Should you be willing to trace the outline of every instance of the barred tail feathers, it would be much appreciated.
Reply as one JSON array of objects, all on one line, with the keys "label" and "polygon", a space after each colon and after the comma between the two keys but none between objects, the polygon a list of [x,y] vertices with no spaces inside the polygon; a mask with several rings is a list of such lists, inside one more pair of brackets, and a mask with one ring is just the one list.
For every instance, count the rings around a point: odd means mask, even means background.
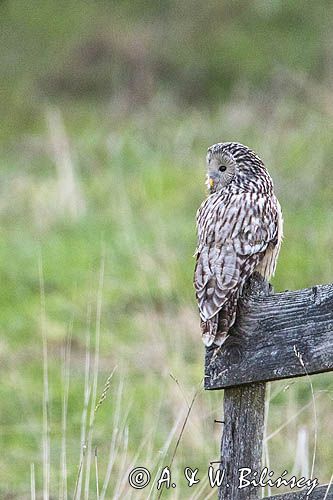
[{"label": "barred tail feathers", "polygon": [[229,335],[229,331],[234,323],[236,318],[237,302],[237,298],[236,294],[228,300],[219,311],[216,315],[211,318],[207,320],[201,320],[202,339],[205,346],[208,347],[214,344],[221,347]]}]

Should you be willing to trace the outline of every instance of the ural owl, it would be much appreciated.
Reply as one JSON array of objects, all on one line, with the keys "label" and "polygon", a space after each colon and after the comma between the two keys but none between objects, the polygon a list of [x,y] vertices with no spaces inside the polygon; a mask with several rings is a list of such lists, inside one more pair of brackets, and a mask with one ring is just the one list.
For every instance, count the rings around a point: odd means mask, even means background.
[{"label": "ural owl", "polygon": [[197,213],[198,243],[196,253],[196,263],[194,277],[194,283],[200,315],[203,341],[206,346],[216,345],[221,346],[227,337],[229,329],[235,322],[237,303],[247,279],[257,270],[267,281],[274,273],[282,239],[283,221],[280,205],[274,194],[272,180],[261,159],[252,151],[245,146],[237,143],[230,142],[214,144],[207,151],[207,171],[206,184],[210,194],[202,203]]}]

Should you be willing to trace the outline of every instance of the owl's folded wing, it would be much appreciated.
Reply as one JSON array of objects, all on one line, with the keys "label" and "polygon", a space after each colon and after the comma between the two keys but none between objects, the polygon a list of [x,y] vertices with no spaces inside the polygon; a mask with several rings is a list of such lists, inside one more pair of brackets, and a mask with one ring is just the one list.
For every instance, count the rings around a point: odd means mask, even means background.
[{"label": "owl's folded wing", "polygon": [[204,211],[198,212],[198,248],[197,259],[194,276],[194,282],[201,318],[206,321],[216,315],[230,297],[241,294],[245,282],[254,271],[264,256],[268,246],[277,244],[278,232],[278,213],[277,202],[274,196],[263,193],[243,193],[229,196],[227,202],[223,201],[218,205],[215,204],[215,210],[208,210],[206,201],[206,217],[202,216]]}]

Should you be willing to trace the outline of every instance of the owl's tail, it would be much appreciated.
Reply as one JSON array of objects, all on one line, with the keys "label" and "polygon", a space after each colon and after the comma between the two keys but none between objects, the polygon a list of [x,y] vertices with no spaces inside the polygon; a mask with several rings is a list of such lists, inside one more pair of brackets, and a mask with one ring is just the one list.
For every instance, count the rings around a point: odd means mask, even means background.
[{"label": "owl's tail", "polygon": [[202,336],[203,342],[207,348],[213,344],[217,346],[222,346],[224,342],[225,342],[229,335],[229,330],[234,323],[236,318],[237,304],[237,297],[235,296],[229,299],[222,307],[216,315],[206,321],[201,321]]},{"label": "owl's tail", "polygon": [[206,347],[209,347],[214,344],[220,347],[224,343],[228,335],[228,331],[221,331],[219,328],[219,320],[218,318],[219,314],[216,314],[214,317],[206,321],[201,321],[202,336],[203,342]]}]

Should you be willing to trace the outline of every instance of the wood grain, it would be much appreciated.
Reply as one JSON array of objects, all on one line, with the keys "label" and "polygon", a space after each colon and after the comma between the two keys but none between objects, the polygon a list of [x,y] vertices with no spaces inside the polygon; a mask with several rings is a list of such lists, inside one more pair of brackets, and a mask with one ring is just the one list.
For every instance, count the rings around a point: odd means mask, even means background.
[{"label": "wood grain", "polygon": [[262,444],[263,440],[265,396],[265,383],[256,383],[228,389],[224,390],[224,421],[225,421],[221,445],[221,469],[225,471],[225,478],[220,487],[218,496],[219,500],[257,500],[262,497],[260,488],[250,487],[239,490],[239,469],[245,467],[250,467],[254,470],[261,470]]},{"label": "wood grain", "polygon": [[205,388],[214,390],[254,382],[267,381],[300,376],[333,370],[333,284],[316,286],[301,290],[267,295],[269,286],[257,273],[249,281],[243,297],[239,301],[237,320],[229,338],[217,353],[214,349],[206,349],[205,368]]},{"label": "wood grain", "polygon": [[329,486],[330,485],[323,485],[315,488],[311,494],[307,497],[307,490],[302,490],[297,492],[287,493],[279,495],[275,495],[270,497],[266,497],[262,500],[333,500],[333,485]]}]

